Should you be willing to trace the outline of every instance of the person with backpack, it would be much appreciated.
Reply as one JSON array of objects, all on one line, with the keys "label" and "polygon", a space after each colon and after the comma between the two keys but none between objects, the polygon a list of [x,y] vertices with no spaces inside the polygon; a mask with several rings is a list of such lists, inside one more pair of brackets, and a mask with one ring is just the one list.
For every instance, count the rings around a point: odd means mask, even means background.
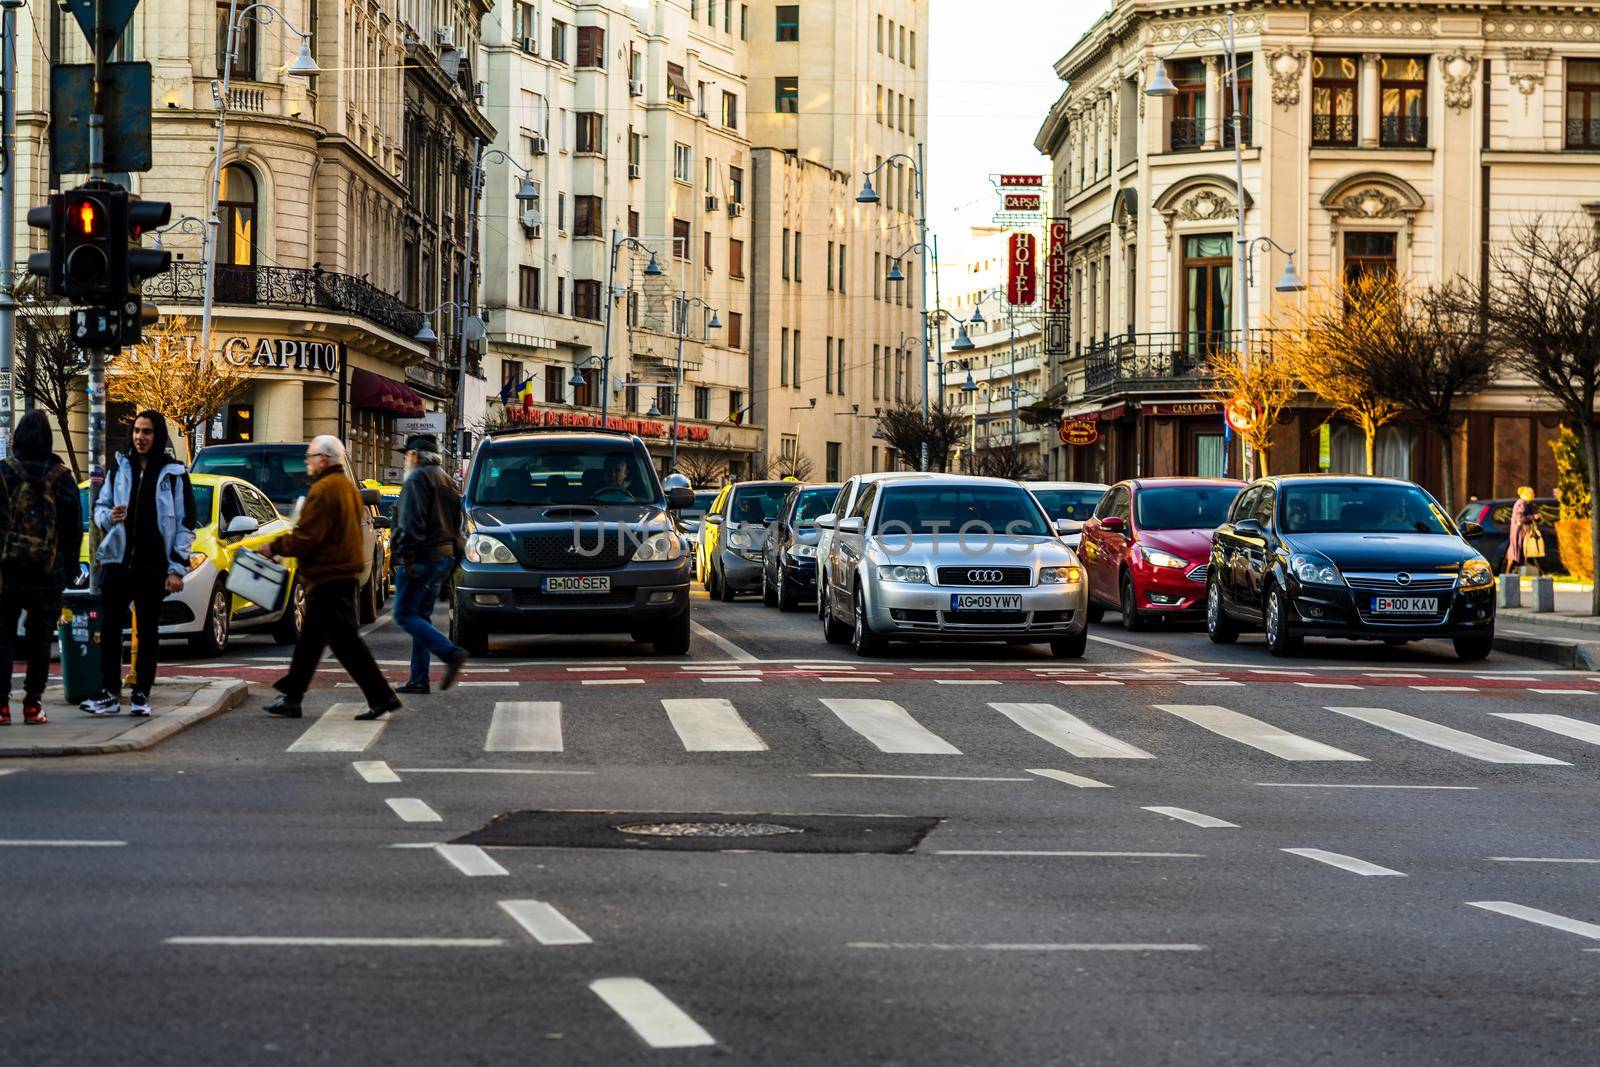
[{"label": "person with backpack", "polygon": [[[24,415],[13,434],[14,456],[0,465],[0,499],[6,503],[10,522],[0,543],[0,695],[0,726],[11,725],[10,692],[16,648],[20,645],[26,664],[22,720],[27,724],[43,724],[49,720],[41,702],[50,667],[51,635],[60,616],[63,591],[78,570],[84,523],[78,490],[68,468],[53,453],[53,435],[46,413],[36,410]],[[19,618],[25,613],[24,632],[19,643],[17,636]]]},{"label": "person with backpack", "polygon": [[468,655],[431,624],[431,617],[442,585],[454,569],[461,545],[462,514],[461,497],[443,470],[437,437],[430,434],[411,435],[403,446],[407,470],[398,505],[392,550],[398,563],[393,621],[412,638],[409,678],[397,691],[403,694],[427,694],[430,690],[429,673],[430,655],[438,657],[445,665],[440,690],[450,690]]},{"label": "person with backpack", "polygon": [[134,419],[130,448],[115,455],[94,507],[94,521],[104,534],[97,553],[101,565],[101,691],[79,707],[91,715],[115,715],[121,711],[122,661],[122,632],[128,621],[130,603],[134,607],[138,633],[130,713],[134,717],[150,716],[149,695],[157,669],[161,604],[167,594],[180,591],[189,566],[196,525],[196,506],[186,467],[172,454],[166,421],[160,413],[146,409]]}]

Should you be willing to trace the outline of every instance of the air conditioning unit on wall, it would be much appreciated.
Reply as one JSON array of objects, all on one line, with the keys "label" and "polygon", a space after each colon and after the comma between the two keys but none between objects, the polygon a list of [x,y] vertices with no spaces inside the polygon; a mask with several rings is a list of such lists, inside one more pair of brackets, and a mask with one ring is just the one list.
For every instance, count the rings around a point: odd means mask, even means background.
[{"label": "air conditioning unit on wall", "polygon": [[628,83],[629,93],[630,97],[638,97],[644,95],[644,82],[640,79],[630,79]]},{"label": "air conditioning unit on wall", "polygon": [[435,28],[435,40],[438,45],[445,48],[449,48],[454,47],[454,39],[455,35],[454,26],[447,25]]},{"label": "air conditioning unit on wall", "polygon": [[535,133],[528,135],[528,148],[531,155],[538,156],[546,155],[547,149],[545,138],[540,134]]}]

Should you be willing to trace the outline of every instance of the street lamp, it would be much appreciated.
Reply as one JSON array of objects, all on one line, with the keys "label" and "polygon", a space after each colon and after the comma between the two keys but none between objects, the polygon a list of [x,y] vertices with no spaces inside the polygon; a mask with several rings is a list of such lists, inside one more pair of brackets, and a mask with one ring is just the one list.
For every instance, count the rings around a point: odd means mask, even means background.
[{"label": "street lamp", "polygon": [[311,33],[301,30],[276,6],[259,0],[239,9],[238,0],[230,0],[226,50],[223,54],[220,87],[213,83],[217,116],[217,129],[209,214],[206,223],[207,231],[202,248],[205,267],[201,337],[201,353],[209,353],[213,313],[217,243],[220,225],[219,210],[226,122],[234,61],[238,50],[240,26],[246,18],[253,18],[264,28],[276,19],[302,40],[299,53],[285,69],[287,75],[307,77],[320,73],[320,68],[310,53]]},{"label": "street lamp", "polygon": [[[608,387],[611,356],[611,335],[615,301],[617,294],[615,290],[615,276],[619,252],[622,247],[631,247],[650,254],[650,258],[642,274],[647,277],[658,277],[664,273],[658,264],[655,251],[636,238],[622,235],[613,228],[612,232],[605,297],[605,312],[603,338],[603,349],[601,358],[603,370],[602,375]],[[601,392],[601,429],[606,428],[609,406],[609,387]]]},{"label": "street lamp", "polygon": [[[686,292],[681,292],[677,305],[677,351],[675,377],[673,392],[673,419],[671,443],[671,469],[675,472],[678,449],[681,392],[683,387],[683,351],[689,309],[696,305],[710,311],[710,318],[706,325],[708,330],[722,328],[715,309],[699,297],[689,298]],[[651,264],[655,262],[652,254]]]},{"label": "street lamp", "polygon": [[1276,249],[1286,256],[1286,263],[1283,273],[1274,286],[1274,290],[1281,293],[1306,291],[1307,286],[1296,270],[1294,259],[1297,251],[1286,249],[1270,237],[1260,236],[1249,242],[1247,246],[1246,269],[1246,285],[1254,285],[1254,253],[1257,247],[1263,245]]},{"label": "street lamp", "polygon": [[[430,320],[434,315],[448,308],[458,308],[462,306],[456,301],[450,300],[442,303],[424,313],[423,324],[413,338],[418,343],[431,345],[439,340],[438,335],[432,327]],[[480,317],[468,314],[463,320],[459,333],[463,341],[480,339],[488,326]]]},{"label": "street lamp", "polygon": [[176,231],[184,233],[199,233],[204,234],[205,220],[196,216],[186,215],[154,231],[154,238],[153,249],[163,249],[163,236],[170,232]]}]

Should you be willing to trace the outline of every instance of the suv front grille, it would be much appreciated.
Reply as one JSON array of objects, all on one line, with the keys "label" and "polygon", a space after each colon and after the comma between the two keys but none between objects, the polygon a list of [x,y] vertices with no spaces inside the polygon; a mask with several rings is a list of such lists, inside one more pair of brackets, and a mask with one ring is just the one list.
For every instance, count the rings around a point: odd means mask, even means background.
[{"label": "suv front grille", "polygon": [[522,538],[522,555],[525,566],[537,570],[564,570],[579,571],[620,567],[631,559],[636,546],[627,534],[616,530],[574,528],[556,532],[529,534]]},{"label": "suv front grille", "polygon": [[[973,585],[994,586],[1030,586],[1032,577],[1031,567],[999,567],[975,566],[971,567],[942,567],[938,569],[938,580],[940,585],[949,586],[954,585],[969,586]],[[1001,577],[999,581],[990,580],[997,574]],[[976,575],[979,580],[973,580],[972,575]]]},{"label": "suv front grille", "polygon": [[539,607],[552,607],[625,608],[634,606],[636,592],[632,589],[613,590],[605,593],[589,594],[549,594],[536,589],[517,589],[515,593],[516,606],[520,608]]}]

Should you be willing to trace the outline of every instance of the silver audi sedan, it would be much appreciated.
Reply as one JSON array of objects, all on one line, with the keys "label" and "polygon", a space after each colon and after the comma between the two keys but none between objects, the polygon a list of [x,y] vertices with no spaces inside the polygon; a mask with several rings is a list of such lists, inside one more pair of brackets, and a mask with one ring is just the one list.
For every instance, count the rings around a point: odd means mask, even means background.
[{"label": "silver audi sedan", "polygon": [[879,655],[890,640],[1049,642],[1056,657],[1082,657],[1087,641],[1087,584],[1077,555],[1061,540],[1062,528],[1050,519],[1024,485],[1003,479],[936,475],[917,479],[891,479],[869,485],[844,516],[823,516],[833,532],[828,551],[829,582],[822,611],[825,638],[831,643],[849,642],[858,655]]}]

